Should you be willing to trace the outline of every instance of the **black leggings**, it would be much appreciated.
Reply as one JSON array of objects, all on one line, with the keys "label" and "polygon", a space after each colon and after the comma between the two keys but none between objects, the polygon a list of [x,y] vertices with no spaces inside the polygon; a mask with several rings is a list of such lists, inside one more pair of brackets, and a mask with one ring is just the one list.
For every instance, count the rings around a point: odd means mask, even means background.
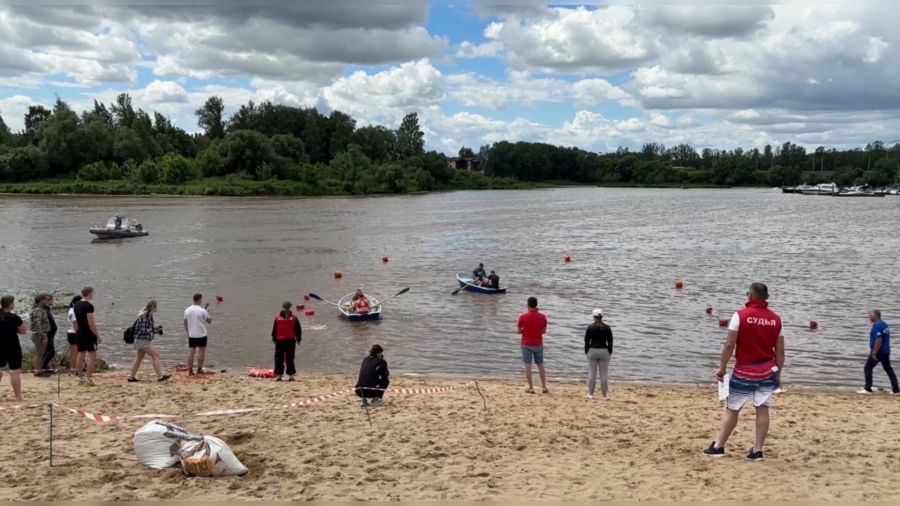
[{"label": "black leggings", "polygon": [[276,341],[275,353],[274,357],[275,363],[275,375],[280,376],[284,374],[286,364],[287,368],[287,373],[290,377],[296,374],[295,362],[296,344],[295,339],[288,340]]},{"label": "black leggings", "polygon": [[900,385],[898,385],[898,380],[894,372],[890,363],[890,355],[886,353],[877,353],[876,359],[872,359],[871,354],[868,358],[864,369],[865,381],[865,390],[871,390],[873,385],[873,370],[880,361],[882,366],[889,378],[892,387],[892,391],[896,393],[900,391]]}]

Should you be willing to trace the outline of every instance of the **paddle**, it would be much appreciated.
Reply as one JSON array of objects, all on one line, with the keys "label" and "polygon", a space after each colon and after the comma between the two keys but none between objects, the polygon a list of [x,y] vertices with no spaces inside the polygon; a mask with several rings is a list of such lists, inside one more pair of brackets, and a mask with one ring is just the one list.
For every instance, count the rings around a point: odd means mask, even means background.
[{"label": "paddle", "polygon": [[461,286],[455,290],[451,292],[451,295],[456,295],[463,289],[467,286],[477,286],[472,284],[473,283],[463,282],[467,284]]},{"label": "paddle", "polygon": [[338,303],[324,299],[313,293],[309,293],[308,295],[312,298],[326,303],[332,304],[332,305],[340,307]]},{"label": "paddle", "polygon": [[383,304],[389,300],[405,293],[409,291],[411,289],[408,287],[406,287],[394,295],[383,300],[379,302],[379,306],[383,305]]}]

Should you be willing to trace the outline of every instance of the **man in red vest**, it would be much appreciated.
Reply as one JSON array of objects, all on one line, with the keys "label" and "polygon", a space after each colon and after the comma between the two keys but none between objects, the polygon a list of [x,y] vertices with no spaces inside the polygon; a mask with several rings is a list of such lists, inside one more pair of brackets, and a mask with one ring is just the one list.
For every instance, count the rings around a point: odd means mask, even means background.
[{"label": "man in red vest", "polygon": [[288,381],[293,381],[296,373],[295,362],[296,345],[301,342],[302,332],[298,317],[291,312],[292,303],[287,301],[282,304],[283,308],[279,314],[275,315],[272,331],[272,339],[276,346],[274,356],[276,381],[281,381],[285,370],[285,364],[287,367]]},{"label": "man in red vest", "polygon": [[736,361],[729,383],[729,392],[726,402],[726,409],[718,438],[703,452],[709,457],[720,457],[725,455],[724,446],[737,424],[740,410],[751,398],[756,409],[756,441],[746,458],[753,461],[763,461],[763,449],[769,426],[769,407],[776,387],[780,387],[784,363],[784,338],[781,332],[782,326],[780,317],[767,308],[768,290],[766,284],[754,283],[750,285],[747,306],[734,314],[728,327],[728,336],[722,351],[719,368],[714,374],[719,381],[724,381],[727,366],[733,353]]}]

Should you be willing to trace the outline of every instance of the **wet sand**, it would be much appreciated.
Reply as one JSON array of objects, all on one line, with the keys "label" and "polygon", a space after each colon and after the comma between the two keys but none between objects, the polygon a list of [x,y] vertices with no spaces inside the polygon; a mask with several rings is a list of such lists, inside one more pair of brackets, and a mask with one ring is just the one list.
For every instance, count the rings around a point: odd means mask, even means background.
[{"label": "wet sand", "polygon": [[[24,378],[26,402],[58,404],[109,415],[132,415],[148,413],[186,414],[224,408],[272,408],[257,414],[179,418],[172,421],[190,430],[221,437],[251,471],[242,477],[200,479],[184,477],[179,467],[160,472],[140,467],[133,453],[132,434],[146,419],[102,425],[54,409],[54,467],[48,467],[48,407],[1,412],[0,500],[222,500],[245,499],[294,500],[477,500],[481,499],[634,500],[899,500],[900,494],[897,429],[900,398],[883,395],[864,397],[846,393],[790,390],[776,399],[765,462],[751,463],[742,459],[753,440],[753,416],[747,410],[728,446],[729,456],[709,460],[700,453],[718,431],[721,408],[712,388],[614,385],[611,401],[587,400],[583,385],[550,383],[551,395],[527,395],[519,382],[499,380],[478,381],[487,401],[486,411],[476,390],[467,388],[436,394],[388,396],[385,406],[371,409],[371,426],[355,397],[340,397],[320,404],[289,410],[276,408],[290,401],[346,389],[354,379],[337,375],[302,376],[294,383],[243,379],[225,374],[202,380],[188,380],[181,372],[168,384],[124,382],[124,372],[98,376],[98,388],[80,388],[72,378],[63,378],[61,398],[56,400],[56,379]],[[457,379],[400,377],[392,387],[436,387],[460,385]],[[0,407],[11,404],[9,380],[5,373],[0,388]]]}]

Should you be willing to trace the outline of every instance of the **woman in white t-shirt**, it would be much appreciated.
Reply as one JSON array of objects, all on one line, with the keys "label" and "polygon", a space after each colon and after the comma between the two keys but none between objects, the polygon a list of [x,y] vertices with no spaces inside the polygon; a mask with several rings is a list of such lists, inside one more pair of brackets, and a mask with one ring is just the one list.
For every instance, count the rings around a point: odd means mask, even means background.
[{"label": "woman in white t-shirt", "polygon": [[68,326],[67,324],[68,359],[67,365],[70,372],[74,369],[78,353],[77,342],[77,325],[74,311],[74,307],[77,302],[81,301],[83,297],[80,295],[75,295],[72,300],[69,307],[67,316]]}]

